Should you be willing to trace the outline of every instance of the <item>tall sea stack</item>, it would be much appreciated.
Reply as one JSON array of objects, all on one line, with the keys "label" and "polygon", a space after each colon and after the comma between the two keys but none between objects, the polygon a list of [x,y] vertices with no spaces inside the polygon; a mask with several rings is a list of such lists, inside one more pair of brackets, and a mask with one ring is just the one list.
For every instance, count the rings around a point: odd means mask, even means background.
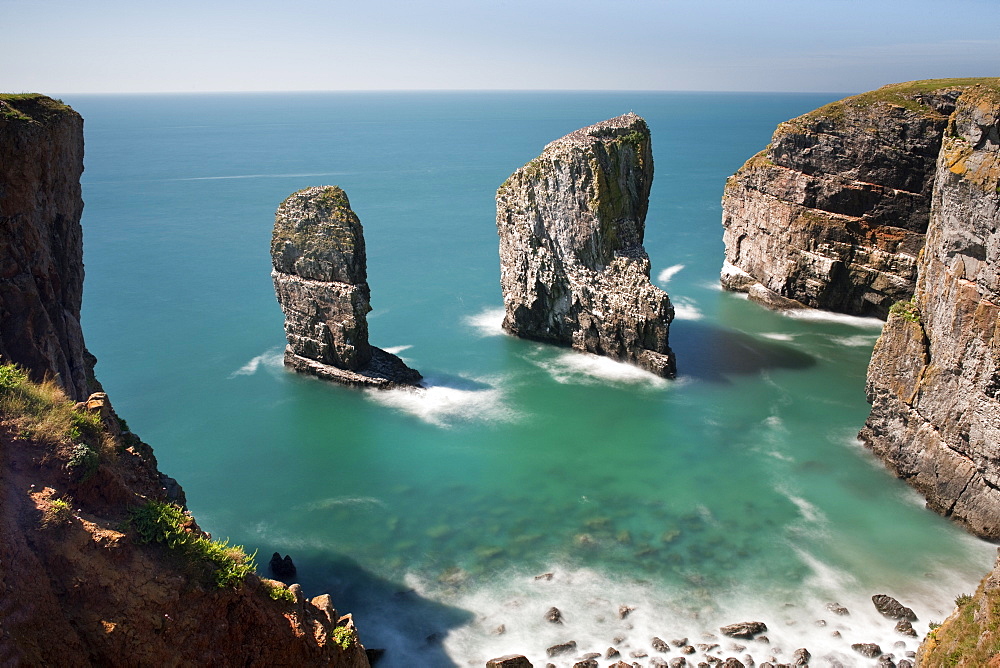
[{"label": "tall sea stack", "polygon": [[278,208],[271,242],[272,274],[278,301],[285,315],[285,329],[288,342],[284,358],[286,365],[298,371],[349,385],[387,388],[402,385],[416,385],[421,379],[420,374],[406,366],[398,357],[369,344],[366,316],[371,311],[363,229],[343,190],[336,186],[306,188],[290,195]]},{"label": "tall sea stack", "polygon": [[575,131],[547,145],[541,155],[513,173],[497,191],[497,223],[500,241],[501,283],[505,308],[504,328],[515,336],[560,344],[640,366],[660,376],[675,376],[675,358],[668,344],[668,330],[674,311],[667,294],[650,283],[650,262],[642,244],[653,170],[650,134],[644,119],[631,113]]},{"label": "tall sea stack", "polygon": [[857,315],[886,317],[890,306],[900,299],[908,299],[914,290],[917,258],[927,229],[935,167],[943,132],[966,80],[941,80],[897,84],[835,102],[779,125],[768,147],[747,161],[726,184],[723,200],[725,259],[721,283],[729,290],[747,292],[751,299],[778,308],[806,306]]}]

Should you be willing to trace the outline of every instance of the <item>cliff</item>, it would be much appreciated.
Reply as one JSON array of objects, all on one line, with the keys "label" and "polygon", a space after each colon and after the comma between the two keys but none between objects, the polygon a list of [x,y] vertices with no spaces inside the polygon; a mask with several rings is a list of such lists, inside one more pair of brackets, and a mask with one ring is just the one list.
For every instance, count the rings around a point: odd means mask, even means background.
[{"label": "cliff", "polygon": [[886,317],[891,304],[913,295],[917,273],[917,257],[924,243],[942,137],[959,96],[982,79],[942,79],[891,85],[833,103],[779,125],[768,147],[746,162],[726,183],[723,199],[725,259],[721,282],[726,289],[747,292],[754,300],[778,308],[812,307],[859,315]]},{"label": "cliff", "polygon": [[0,243],[3,360],[0,364],[0,590],[0,665],[221,665],[328,665],[357,668],[369,665],[349,615],[338,615],[327,595],[306,600],[298,586],[257,578],[252,557],[239,547],[211,539],[184,510],[184,494],[175,481],[159,472],[152,449],[129,430],[104,393],[88,394],[88,376],[94,361],[85,352],[79,318],[83,274],[80,185],[83,137],[80,117],[67,107],[42,96],[0,96],[0,203],[4,233]]},{"label": "cliff", "polygon": [[575,131],[547,145],[541,155],[513,173],[497,191],[497,224],[500,241],[501,283],[505,308],[504,329],[517,336],[553,343],[635,364],[659,375],[673,377],[676,363],[667,341],[673,309],[667,294],[649,283],[650,262],[642,245],[653,171],[650,135],[644,120],[632,113]]},{"label": "cliff", "polygon": [[367,314],[371,311],[363,228],[343,189],[333,186],[308,188],[292,194],[278,208],[271,242],[272,276],[278,301],[285,315],[285,329],[288,342],[284,359],[286,365],[298,371],[349,385],[385,388],[419,383],[421,375],[408,367],[396,356],[369,344]]},{"label": "cliff", "polygon": [[894,306],[874,351],[868,374],[867,391],[873,408],[860,437],[891,469],[926,496],[928,507],[959,522],[978,536],[1000,540],[1000,250],[1000,79],[968,88],[957,100],[936,163],[931,213],[926,245],[920,257],[914,300]]},{"label": "cliff", "polygon": [[993,569],[981,582],[974,594],[957,596],[955,610],[939,627],[930,631],[917,652],[917,665],[923,668],[978,668],[984,666],[996,666],[1000,661],[1000,566],[999,559]]},{"label": "cliff", "polygon": [[80,220],[83,208],[80,179],[83,169],[83,120],[75,111],[55,100],[35,94],[0,96],[0,284],[0,357],[21,363],[36,381],[52,373],[73,399],[82,400],[96,387],[87,382],[94,363],[85,349],[79,321],[84,277]]}]

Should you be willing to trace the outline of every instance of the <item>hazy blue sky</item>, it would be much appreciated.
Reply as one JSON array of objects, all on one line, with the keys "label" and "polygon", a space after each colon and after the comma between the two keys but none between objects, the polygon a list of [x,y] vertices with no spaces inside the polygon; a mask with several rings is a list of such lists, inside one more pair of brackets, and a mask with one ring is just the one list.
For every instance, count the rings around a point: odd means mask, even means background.
[{"label": "hazy blue sky", "polygon": [[0,23],[5,27],[0,69],[0,91],[53,93],[171,91],[422,89],[569,89],[859,91],[896,81],[955,76],[1000,76],[1000,0],[387,0],[157,0],[0,0]]}]

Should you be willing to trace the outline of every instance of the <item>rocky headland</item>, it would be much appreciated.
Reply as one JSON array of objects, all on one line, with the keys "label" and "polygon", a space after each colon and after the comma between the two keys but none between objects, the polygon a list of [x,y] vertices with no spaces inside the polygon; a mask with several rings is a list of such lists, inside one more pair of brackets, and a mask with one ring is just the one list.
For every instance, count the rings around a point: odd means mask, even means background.
[{"label": "rocky headland", "polygon": [[363,228],[344,191],[336,186],[306,188],[290,195],[277,209],[271,245],[272,276],[278,301],[285,315],[285,330],[288,343],[284,357],[285,365],[297,371],[352,386],[386,388],[418,384],[422,377],[396,356],[369,344],[367,314],[371,311]]},{"label": "rocky headland", "polygon": [[867,446],[895,472],[923,494],[930,508],[955,520],[979,536],[1000,541],[1000,79],[965,89],[950,117],[936,165],[927,242],[920,256],[915,294],[893,307],[873,355],[868,374],[867,391],[873,409],[860,435]]},{"label": "rocky headland", "polygon": [[726,289],[746,292],[756,301],[775,308],[813,307],[850,314],[885,318],[891,305],[914,294],[918,257],[927,230],[938,159],[945,131],[960,96],[982,79],[944,79],[897,84],[835,102],[779,125],[768,146],[745,163],[727,182],[723,198],[725,260],[721,282]]},{"label": "rocky headland", "polygon": [[241,547],[211,539],[185,510],[184,493],[176,482],[159,471],[151,448],[130,431],[92,377],[94,359],[86,353],[79,321],[83,280],[80,182],[83,154],[82,120],[71,108],[41,95],[0,95],[0,261],[0,321],[3,333],[0,366],[0,597],[0,664],[22,666],[218,665],[227,666],[320,665],[360,668],[370,665],[349,615],[338,614],[327,594],[307,600],[300,587],[257,577],[252,559]]},{"label": "rocky headland", "polygon": [[575,349],[634,364],[661,376],[675,376],[675,360],[667,340],[673,309],[667,294],[650,283],[650,262],[642,244],[653,172],[650,132],[644,120],[632,112],[571,133],[547,145],[541,155],[514,172],[497,190],[497,224],[500,241],[501,285],[505,308],[504,329],[519,337],[571,346]]}]

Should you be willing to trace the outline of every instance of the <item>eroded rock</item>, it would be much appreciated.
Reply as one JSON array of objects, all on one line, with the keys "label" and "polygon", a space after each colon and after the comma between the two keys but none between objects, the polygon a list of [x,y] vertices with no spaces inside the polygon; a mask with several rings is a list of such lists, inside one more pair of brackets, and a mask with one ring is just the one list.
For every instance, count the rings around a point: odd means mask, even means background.
[{"label": "eroded rock", "polygon": [[666,378],[675,375],[674,356],[668,345],[668,332],[674,310],[666,293],[650,284],[650,262],[642,245],[653,167],[649,130],[642,118],[632,113],[575,131],[547,145],[541,155],[513,173],[497,191],[497,223],[500,240],[501,282],[505,308],[504,329],[517,336],[560,344],[637,365]]},{"label": "eroded rock", "polygon": [[387,388],[420,383],[421,376],[392,354],[370,345],[368,337],[367,315],[371,310],[363,229],[343,190],[335,186],[307,188],[292,194],[278,208],[271,242],[272,276],[278,301],[285,315],[285,330],[288,343],[284,358],[285,364],[297,371],[349,385]]}]

